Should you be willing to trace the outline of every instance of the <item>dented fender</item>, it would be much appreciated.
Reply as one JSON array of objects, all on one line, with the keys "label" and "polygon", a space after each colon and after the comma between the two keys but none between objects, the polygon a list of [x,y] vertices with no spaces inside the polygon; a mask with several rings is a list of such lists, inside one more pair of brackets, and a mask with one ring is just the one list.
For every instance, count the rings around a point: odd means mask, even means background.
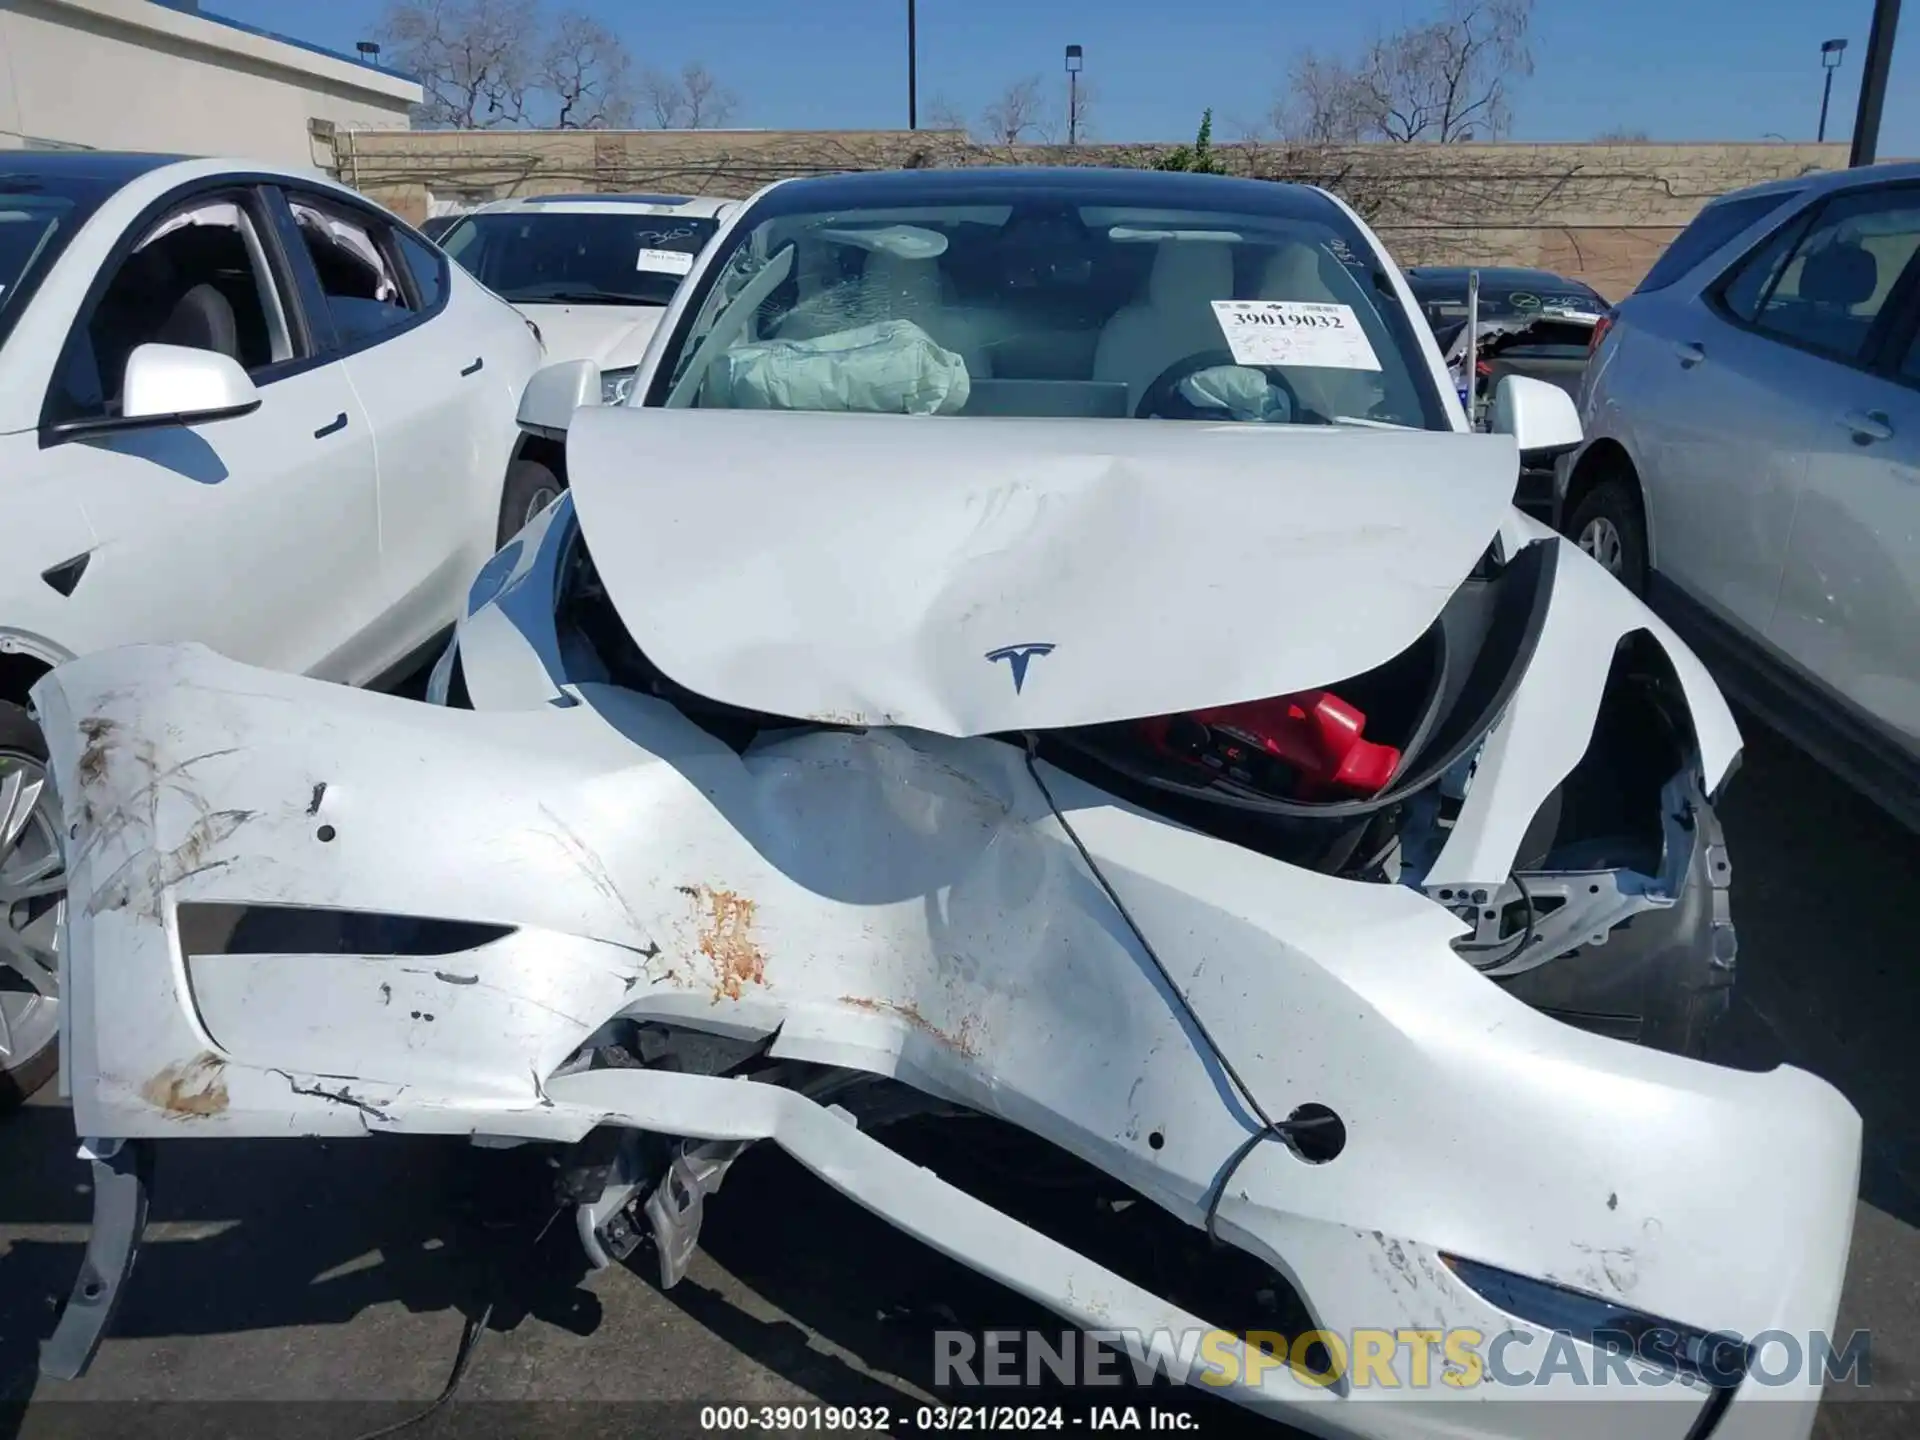
[{"label": "dented fender", "polygon": [[1743,743],[1733,713],[1702,663],[1677,635],[1578,546],[1528,520],[1528,540],[1559,547],[1553,590],[1543,629],[1514,696],[1487,736],[1477,758],[1473,778],[1448,840],[1423,881],[1428,887],[1496,884],[1511,872],[1524,835],[1546,798],[1578,765],[1592,741],[1615,652],[1620,642],[1639,631],[1650,635],[1672,664],[1694,733],[1703,792],[1713,797],[1732,772]]}]

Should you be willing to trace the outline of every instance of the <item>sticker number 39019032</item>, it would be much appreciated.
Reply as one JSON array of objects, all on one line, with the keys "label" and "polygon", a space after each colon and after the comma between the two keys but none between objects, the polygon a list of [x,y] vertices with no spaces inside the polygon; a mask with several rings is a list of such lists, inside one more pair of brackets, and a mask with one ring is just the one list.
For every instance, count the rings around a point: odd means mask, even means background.
[{"label": "sticker number 39019032", "polygon": [[1269,300],[1233,301],[1219,300],[1211,303],[1236,364],[1295,366],[1381,371],[1379,360],[1352,307],[1344,304]]}]

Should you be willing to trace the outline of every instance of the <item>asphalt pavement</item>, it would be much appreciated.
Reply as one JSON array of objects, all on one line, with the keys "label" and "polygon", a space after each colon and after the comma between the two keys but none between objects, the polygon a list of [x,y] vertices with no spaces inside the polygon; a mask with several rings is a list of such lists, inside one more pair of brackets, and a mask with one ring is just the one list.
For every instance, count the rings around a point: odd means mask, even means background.
[{"label": "asphalt pavement", "polygon": [[[161,1149],[150,1238],[111,1336],[86,1379],[64,1385],[38,1379],[35,1358],[77,1273],[90,1201],[65,1104],[49,1095],[0,1124],[0,1438],[104,1434],[293,1434],[344,1440],[414,1413],[443,1390],[465,1332],[479,1331],[457,1402],[410,1433],[467,1436],[482,1412],[511,1415],[514,1434],[697,1434],[697,1411],[621,1407],[619,1402],[888,1405],[897,1413],[933,1395],[934,1330],[1058,1325],[1022,1300],[897,1234],[770,1149],[749,1152],[709,1204],[701,1252],[679,1286],[662,1292],[646,1264],[589,1273],[566,1215],[553,1214],[545,1171],[524,1151],[480,1151],[460,1142],[383,1137],[351,1142],[175,1142]],[[1849,1096],[1867,1122],[1860,1203],[1839,1331],[1872,1330],[1871,1386],[1829,1391],[1815,1435],[1897,1440],[1920,1432],[1920,1041],[1915,932],[1907,905],[1920,878],[1920,842],[1751,721],[1747,761],[1726,806],[1741,951],[1735,1009],[1718,1038],[1725,1060],[1749,1068],[1787,1061],[1826,1076]],[[1221,1402],[1186,1390],[1207,1434],[1262,1433]]]}]

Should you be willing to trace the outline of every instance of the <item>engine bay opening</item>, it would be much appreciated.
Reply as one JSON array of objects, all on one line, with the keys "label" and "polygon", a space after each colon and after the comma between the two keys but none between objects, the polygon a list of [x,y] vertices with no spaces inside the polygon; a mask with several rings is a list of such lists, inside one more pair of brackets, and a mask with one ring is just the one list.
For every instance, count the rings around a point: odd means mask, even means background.
[{"label": "engine bay opening", "polygon": [[1544,622],[1558,548],[1546,541],[1523,548],[1505,565],[1481,567],[1457,590],[1434,624],[1406,649],[1379,666],[1314,692],[1204,712],[1052,732],[1043,737],[1042,752],[1049,761],[1140,806],[1227,841],[1324,872],[1391,880],[1398,877],[1383,863],[1396,846],[1409,804],[1467,760],[1510,699],[1526,669]]}]

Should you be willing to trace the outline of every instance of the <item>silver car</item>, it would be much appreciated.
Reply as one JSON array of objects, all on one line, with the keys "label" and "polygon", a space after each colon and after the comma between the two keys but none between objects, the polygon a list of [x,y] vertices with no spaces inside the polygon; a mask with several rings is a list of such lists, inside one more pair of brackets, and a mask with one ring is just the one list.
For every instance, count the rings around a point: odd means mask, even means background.
[{"label": "silver car", "polygon": [[1686,635],[1732,695],[1912,828],[1920,826],[1920,317],[1920,163],[1818,174],[1737,191],[1710,204],[1598,329],[1578,398],[1586,442],[1556,464],[1557,524]]}]

